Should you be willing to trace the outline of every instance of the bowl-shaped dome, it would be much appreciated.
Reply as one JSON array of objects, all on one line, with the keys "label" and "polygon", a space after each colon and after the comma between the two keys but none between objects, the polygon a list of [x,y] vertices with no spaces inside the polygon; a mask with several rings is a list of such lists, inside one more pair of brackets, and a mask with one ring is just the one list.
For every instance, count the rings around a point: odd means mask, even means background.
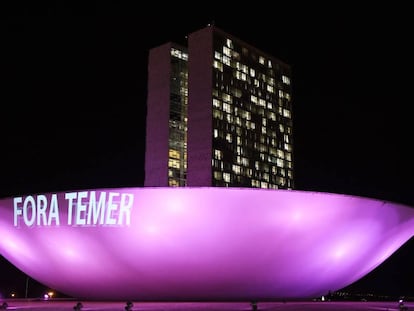
[{"label": "bowl-shaped dome", "polygon": [[59,291],[78,298],[105,299],[174,300],[263,299],[313,297],[342,288],[356,281],[374,269],[414,235],[414,209],[400,204],[355,196],[301,191],[225,188],[128,188],[73,191],[16,197],[0,200],[0,254],[21,270],[40,282]]}]

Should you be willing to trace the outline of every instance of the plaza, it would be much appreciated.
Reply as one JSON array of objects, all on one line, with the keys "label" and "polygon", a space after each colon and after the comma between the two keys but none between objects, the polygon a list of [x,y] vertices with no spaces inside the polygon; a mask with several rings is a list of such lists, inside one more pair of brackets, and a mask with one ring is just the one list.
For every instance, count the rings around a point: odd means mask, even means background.
[{"label": "plaza", "polygon": [[[344,301],[291,301],[286,302],[259,302],[257,305],[257,311],[263,310],[272,311],[357,311],[380,310],[389,311],[400,310],[397,301],[362,301],[358,302]],[[5,300],[0,302],[0,311],[2,303],[7,302],[7,310],[19,310],[23,311],[46,310],[62,311],[69,310],[73,310],[78,303],[81,302],[81,310],[109,311],[126,310],[127,302],[119,301],[108,302],[96,301],[58,300],[40,301],[42,300]],[[219,311],[243,311],[254,310],[249,302],[150,302],[137,302],[133,301],[130,310],[163,311],[206,311],[210,310]],[[405,303],[406,310],[414,310],[414,301]]]}]

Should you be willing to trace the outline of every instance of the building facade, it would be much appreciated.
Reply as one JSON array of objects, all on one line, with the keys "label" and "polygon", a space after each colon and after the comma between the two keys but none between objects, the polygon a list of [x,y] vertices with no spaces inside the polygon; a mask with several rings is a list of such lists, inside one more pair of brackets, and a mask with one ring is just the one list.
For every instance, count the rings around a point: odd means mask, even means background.
[{"label": "building facade", "polygon": [[188,35],[188,49],[171,43],[151,49],[149,54],[148,73],[147,120],[145,173],[145,186],[202,186],[245,187],[280,189],[293,189],[292,107],[291,70],[290,66],[214,26],[209,26]]}]

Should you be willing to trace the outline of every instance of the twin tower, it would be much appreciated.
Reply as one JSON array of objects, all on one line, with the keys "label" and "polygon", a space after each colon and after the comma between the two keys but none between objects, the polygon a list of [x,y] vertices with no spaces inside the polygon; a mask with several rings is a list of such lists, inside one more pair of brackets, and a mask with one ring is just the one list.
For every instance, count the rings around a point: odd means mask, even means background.
[{"label": "twin tower", "polygon": [[150,187],[180,186],[201,187],[246,187],[276,189],[293,189],[292,104],[291,70],[290,66],[214,26],[208,26],[188,35],[188,46],[186,47],[170,42],[154,48],[149,51],[148,73],[147,118],[145,166],[145,186]]}]

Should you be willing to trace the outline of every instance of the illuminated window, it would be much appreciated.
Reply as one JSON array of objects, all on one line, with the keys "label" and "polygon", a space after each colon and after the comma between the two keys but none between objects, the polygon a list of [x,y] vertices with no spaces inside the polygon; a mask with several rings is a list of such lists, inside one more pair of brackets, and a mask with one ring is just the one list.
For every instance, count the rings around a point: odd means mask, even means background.
[{"label": "illuminated window", "polygon": [[223,64],[220,62],[216,60],[214,60],[213,65],[213,67],[217,69],[222,72],[223,72]]},{"label": "illuminated window", "polygon": [[222,180],[222,173],[218,171],[214,171],[213,176],[214,174],[214,179],[217,180]]},{"label": "illuminated window", "polygon": [[259,99],[259,106],[266,107],[266,101],[264,99],[260,98]]},{"label": "illuminated window", "polygon": [[282,186],[284,186],[286,183],[286,179],[283,177],[277,176],[276,179],[277,183]]},{"label": "illuminated window", "polygon": [[238,165],[233,164],[232,166],[232,170],[235,174],[240,175],[241,171],[241,167]]},{"label": "illuminated window", "polygon": [[267,80],[267,83],[272,86],[274,86],[274,82],[275,82],[274,78],[269,77]]},{"label": "illuminated window", "polygon": [[223,152],[220,150],[214,149],[214,158],[219,159],[217,160],[221,160],[223,157]]},{"label": "illuminated window", "polygon": [[216,109],[213,109],[213,117],[217,119],[222,120],[223,118],[223,112]]},{"label": "illuminated window", "polygon": [[218,129],[214,129],[214,138],[217,138],[219,136],[218,131]]},{"label": "illuminated window", "polygon": [[236,71],[236,78],[240,80],[245,81],[247,80],[247,78],[246,74],[239,71]]},{"label": "illuminated window", "polygon": [[227,122],[232,123],[233,123],[233,115],[229,113],[228,114],[227,112],[226,117]]},{"label": "illuminated window", "polygon": [[280,168],[283,168],[284,166],[284,161],[282,159],[278,158],[277,159],[276,165]]},{"label": "illuminated window", "polygon": [[212,166],[218,169],[222,169],[223,167],[223,162],[219,160],[213,159],[212,160]]},{"label": "illuminated window", "polygon": [[180,155],[179,151],[173,149],[169,149],[169,157],[171,158],[180,159]]},{"label": "illuminated window", "polygon": [[230,173],[223,173],[223,180],[226,182],[230,183],[231,181],[231,177]]},{"label": "illuminated window", "polygon": [[231,50],[231,49],[225,46],[223,48],[223,54],[230,57],[232,55]]},{"label": "illuminated window", "polygon": [[256,105],[258,102],[258,100],[256,96],[252,95],[251,96],[251,102],[255,103]]},{"label": "illuminated window", "polygon": [[168,163],[168,167],[173,168],[180,168],[180,161],[176,159],[169,159]]},{"label": "illuminated window", "polygon": [[285,134],[284,136],[284,140],[286,143],[290,143],[289,139],[289,135]]},{"label": "illuminated window", "polygon": [[223,111],[229,113],[231,113],[232,112],[231,105],[227,103],[223,103]]},{"label": "illuminated window", "polygon": [[272,68],[272,64],[271,60],[268,60],[268,68]]},{"label": "illuminated window", "polygon": [[264,144],[260,144],[259,147],[259,151],[264,152],[268,152],[267,146]]},{"label": "illuminated window", "polygon": [[237,52],[233,50],[232,51],[232,58],[235,59],[240,60],[240,54]]},{"label": "illuminated window", "polygon": [[244,157],[242,157],[241,160],[241,164],[244,166],[249,166],[249,159]]},{"label": "illuminated window", "polygon": [[242,95],[242,91],[240,89],[236,88],[232,88],[231,91],[231,92],[235,97],[240,98]]},{"label": "illuminated window", "polygon": [[265,64],[265,58],[261,56],[259,56],[259,63],[263,65]]},{"label": "illuminated window", "polygon": [[283,109],[283,116],[289,118],[291,117],[291,112],[289,110],[285,109]]},{"label": "illuminated window", "polygon": [[227,47],[232,48],[233,48],[233,43],[231,39],[226,39],[226,43]]},{"label": "illuminated window", "polygon": [[226,141],[230,143],[232,143],[232,135],[229,133],[227,133],[226,136]]},{"label": "illuminated window", "polygon": [[226,102],[231,102],[232,100],[232,96],[228,94],[224,93],[222,95],[222,100]]},{"label": "illuminated window", "polygon": [[169,186],[174,186],[172,187],[176,186],[179,186],[179,181],[175,179],[169,179]]},{"label": "illuminated window", "polygon": [[231,62],[230,61],[230,57],[223,55],[223,57],[222,62],[226,65],[230,66]]},{"label": "illuminated window", "polygon": [[274,87],[270,85],[267,85],[267,91],[273,93],[274,93]]},{"label": "illuminated window", "polygon": [[275,121],[276,119],[276,114],[273,112],[268,112],[267,116],[268,116],[269,119]]},{"label": "illuminated window", "polygon": [[282,75],[282,82],[288,85],[290,85],[290,78],[284,75]]},{"label": "illuminated window", "polygon": [[184,60],[188,60],[188,54],[179,50],[178,50],[174,48],[172,48],[171,51],[171,55],[180,59]]},{"label": "illuminated window", "polygon": [[220,101],[217,99],[213,98],[213,107],[215,107],[221,109],[221,101]]}]

